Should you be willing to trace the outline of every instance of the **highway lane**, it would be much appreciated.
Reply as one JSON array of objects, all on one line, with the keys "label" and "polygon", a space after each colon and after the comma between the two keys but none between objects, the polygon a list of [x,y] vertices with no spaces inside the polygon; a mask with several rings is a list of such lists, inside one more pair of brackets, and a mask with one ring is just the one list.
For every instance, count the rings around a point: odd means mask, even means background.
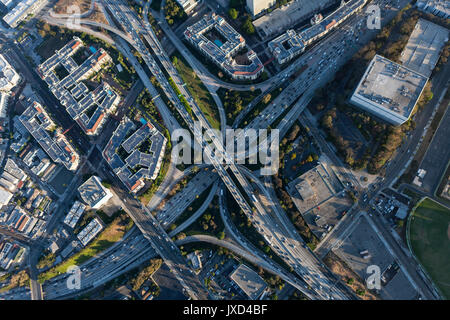
[{"label": "highway lane", "polygon": [[285,280],[300,291],[306,296],[312,299],[316,297],[316,293],[311,290],[309,285],[300,278],[297,278],[293,273],[289,273],[258,249],[251,243],[240,232],[237,228],[232,222],[231,218],[227,209],[224,186],[222,184],[220,195],[219,197],[220,205],[219,207],[222,220],[229,235],[244,248],[256,256],[269,263],[272,267],[276,269],[279,275],[283,275]]},{"label": "highway lane", "polygon": [[161,224],[163,228],[167,228],[172,223],[188,208],[190,204],[216,181],[219,177],[211,170],[200,170],[186,185],[182,190],[178,192],[171,198],[167,201],[162,209],[156,212],[156,218]]},{"label": "highway lane", "polygon": [[[198,278],[187,265],[186,260],[181,256],[181,252],[175,247],[170,238],[156,220],[147,208],[138,201],[120,189],[115,189],[115,192],[120,194],[120,199],[125,199],[124,208],[127,211],[156,251],[164,260],[173,273],[188,293],[194,299],[206,299],[208,294],[204,287],[200,282]],[[120,2],[111,0],[103,1],[103,5],[108,9],[121,24],[122,26],[132,38],[132,42],[153,74],[161,80],[163,77],[152,57],[148,54],[142,41],[132,26],[126,14],[127,10],[129,10],[128,5],[124,5]],[[169,84],[166,80],[164,84],[160,82],[166,91],[171,91],[173,97],[173,89],[169,88]]]},{"label": "highway lane", "polygon": [[[161,13],[159,16],[159,23],[163,25],[164,32],[170,39],[171,37],[172,42],[180,53],[181,53],[191,67],[203,83],[212,97],[218,109],[220,120],[220,128],[222,132],[223,137],[225,137],[226,121],[226,117],[225,112],[222,101],[219,97],[216,92],[218,88],[212,84],[200,69],[204,66],[195,59],[190,55],[185,53],[186,49],[184,46],[180,46],[180,43],[173,40],[177,39],[175,35],[174,35],[165,18],[161,19]],[[157,39],[156,34],[154,34],[153,28],[149,22],[148,17],[149,8],[151,3],[151,0],[146,2],[143,12],[144,20],[144,25],[148,33],[151,34],[153,33],[152,37]],[[172,36],[173,37],[176,38],[172,40]]]},{"label": "highway lane", "polygon": [[215,196],[219,185],[219,181],[217,180],[216,180],[211,188],[211,190],[207,197],[201,206],[192,215],[173,230],[169,232],[169,236],[172,237],[186,229],[188,227],[204,213],[212,201],[214,197]]}]

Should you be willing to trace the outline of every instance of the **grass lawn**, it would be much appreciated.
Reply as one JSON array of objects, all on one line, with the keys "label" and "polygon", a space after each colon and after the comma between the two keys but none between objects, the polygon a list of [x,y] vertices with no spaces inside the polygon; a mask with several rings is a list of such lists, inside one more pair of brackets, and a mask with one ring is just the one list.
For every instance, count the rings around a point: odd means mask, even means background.
[{"label": "grass lawn", "polygon": [[130,230],[133,225],[133,221],[125,214],[123,214],[118,217],[116,217],[112,223],[104,229],[97,238],[83,249],[66,260],[57,266],[39,275],[39,280],[41,283],[54,277],[62,273],[66,272],[67,268],[72,265],[79,265],[105,250],[121,239],[122,239],[126,232]]},{"label": "grass lawn", "polygon": [[430,199],[426,199],[415,209],[411,222],[410,231],[410,237],[412,249],[415,254],[447,299],[450,299],[450,274],[449,270],[450,262],[450,211],[444,207]]},{"label": "grass lawn", "polygon": [[176,56],[176,63],[174,64],[178,72],[185,83],[189,91],[213,128],[220,130],[219,113],[216,105],[212,97],[207,89],[198,76],[194,72],[185,59],[177,52],[171,56],[172,62]]}]

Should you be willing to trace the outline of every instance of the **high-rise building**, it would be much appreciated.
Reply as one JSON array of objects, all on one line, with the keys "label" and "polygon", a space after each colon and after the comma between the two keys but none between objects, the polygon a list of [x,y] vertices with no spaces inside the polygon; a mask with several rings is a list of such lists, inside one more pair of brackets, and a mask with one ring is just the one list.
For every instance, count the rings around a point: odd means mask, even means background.
[{"label": "high-rise building", "polygon": [[276,4],[276,0],[247,0],[247,6],[253,16],[257,15],[263,11],[271,7]]}]

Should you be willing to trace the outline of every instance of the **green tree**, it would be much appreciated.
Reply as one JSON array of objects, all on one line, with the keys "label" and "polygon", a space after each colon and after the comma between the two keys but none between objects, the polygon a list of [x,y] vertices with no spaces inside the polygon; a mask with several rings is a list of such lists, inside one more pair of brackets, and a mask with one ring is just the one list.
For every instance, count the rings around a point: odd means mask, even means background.
[{"label": "green tree", "polygon": [[248,17],[244,23],[243,22],[242,29],[243,29],[245,33],[249,34],[253,34],[255,33],[255,29],[253,25],[250,17]]},{"label": "green tree", "polygon": [[238,11],[234,8],[231,8],[228,13],[231,19],[235,20],[236,18],[237,20],[238,15]]}]

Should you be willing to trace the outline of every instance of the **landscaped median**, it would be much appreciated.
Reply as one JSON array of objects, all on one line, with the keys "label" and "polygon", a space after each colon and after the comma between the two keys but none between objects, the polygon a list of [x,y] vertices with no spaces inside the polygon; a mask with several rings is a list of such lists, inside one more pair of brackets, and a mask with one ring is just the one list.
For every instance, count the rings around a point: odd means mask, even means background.
[{"label": "landscaped median", "polygon": [[[213,98],[201,80],[188,63],[177,51],[171,58],[173,64],[177,70],[182,79],[185,83],[189,91],[199,107],[204,114],[211,126],[216,129],[220,129],[219,115],[217,107]],[[174,88],[180,97],[180,91]],[[190,111],[190,107],[186,110]],[[180,100],[184,103],[181,97]]]},{"label": "landscaped median", "polygon": [[113,217],[112,221],[98,237],[83,249],[60,264],[43,273],[39,274],[38,281],[42,283],[58,275],[66,272],[68,267],[74,265],[80,265],[110,247],[115,243],[123,238],[126,233],[130,230],[134,223],[124,211],[118,211]]},{"label": "landscaped median", "polygon": [[424,198],[413,210],[408,225],[407,236],[409,237],[408,244],[416,257],[444,296],[450,300],[450,274],[448,269],[450,265],[450,210],[429,198]]}]

